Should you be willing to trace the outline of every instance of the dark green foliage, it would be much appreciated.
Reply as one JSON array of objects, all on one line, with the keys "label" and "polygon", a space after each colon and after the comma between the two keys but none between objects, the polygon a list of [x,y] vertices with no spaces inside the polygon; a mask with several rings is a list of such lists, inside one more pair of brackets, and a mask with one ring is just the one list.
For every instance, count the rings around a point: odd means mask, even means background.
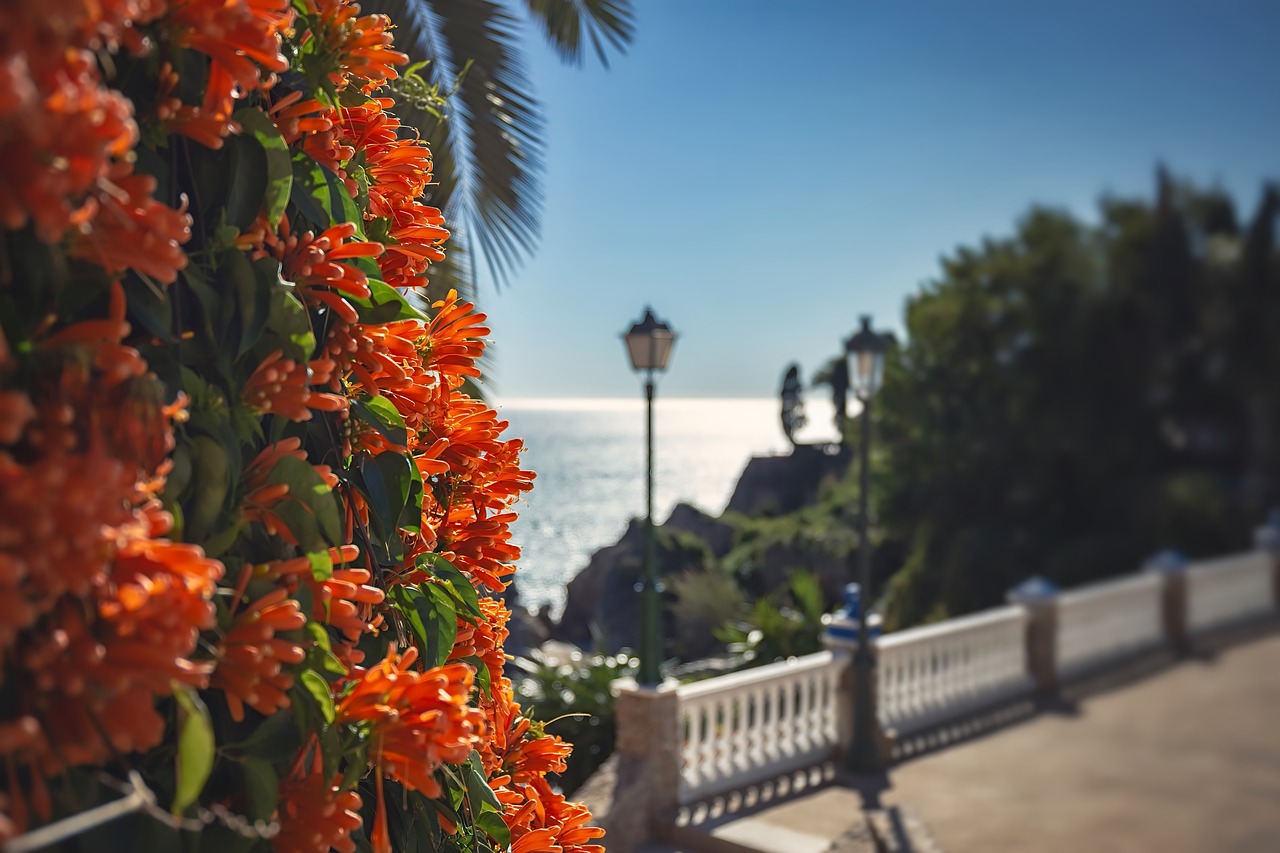
[{"label": "dark green foliage", "polygon": [[557,735],[575,746],[567,764],[567,770],[556,779],[567,795],[571,795],[612,753],[616,728],[612,682],[619,678],[635,676],[637,660],[626,655],[585,657],[578,653],[568,662],[553,664],[536,649],[530,658],[516,660],[526,674],[516,684],[517,699],[528,717],[539,721],[549,734]]},{"label": "dark green foliage", "polygon": [[739,657],[747,667],[821,651],[822,616],[827,609],[817,580],[813,574],[797,568],[790,573],[785,593],[757,600],[751,611],[743,619],[730,621],[715,633],[717,637],[727,644],[729,651]]},{"label": "dark green foliage", "polygon": [[889,624],[901,626],[998,604],[1006,589],[1036,573],[1067,587],[1135,569],[1143,558],[1167,546],[1195,555],[1240,549],[1266,509],[1280,500],[1280,392],[1280,260],[1275,243],[1278,191],[1270,186],[1253,218],[1241,228],[1228,196],[1177,184],[1161,173],[1155,202],[1105,199],[1099,226],[1088,226],[1061,212],[1036,208],[1021,221],[1014,236],[959,250],[943,262],[942,276],[907,304],[908,342],[890,356],[874,417],[880,454],[874,464],[874,497],[884,535],[908,555],[885,600]]}]

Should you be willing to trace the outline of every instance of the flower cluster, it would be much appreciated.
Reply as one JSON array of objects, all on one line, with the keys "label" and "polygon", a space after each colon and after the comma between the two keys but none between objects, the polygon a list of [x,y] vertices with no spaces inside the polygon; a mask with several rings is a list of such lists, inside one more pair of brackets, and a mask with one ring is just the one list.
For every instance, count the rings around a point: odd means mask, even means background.
[{"label": "flower cluster", "polygon": [[390,21],[347,0],[20,0],[0,6],[0,504],[0,841],[92,803],[49,780],[76,767],[138,770],[176,813],[244,813],[279,852],[397,850],[410,830],[430,835],[433,849],[597,852],[587,810],[557,795],[545,777],[563,770],[569,747],[523,716],[504,673],[508,612],[499,598],[520,556],[509,529],[532,477],[496,411],[466,393],[489,334],[484,315],[455,293],[427,307],[419,296],[448,236],[442,213],[424,200],[432,179],[431,153],[380,89],[408,59],[393,47]]}]

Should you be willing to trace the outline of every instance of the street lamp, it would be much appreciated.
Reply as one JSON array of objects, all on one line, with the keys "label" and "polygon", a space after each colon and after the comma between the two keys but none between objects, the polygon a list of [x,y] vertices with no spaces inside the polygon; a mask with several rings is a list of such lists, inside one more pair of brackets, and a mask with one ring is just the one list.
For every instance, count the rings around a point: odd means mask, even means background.
[{"label": "street lamp", "polygon": [[655,318],[651,309],[646,307],[645,316],[623,335],[633,370],[645,373],[647,440],[646,475],[646,531],[643,578],[636,588],[641,595],[640,661],[637,679],[641,685],[655,685],[660,682],[661,634],[660,588],[656,573],[656,550],[653,517],[653,461],[654,455],[653,430],[654,373],[664,371],[677,336],[667,324]]},{"label": "street lamp", "polygon": [[878,333],[872,330],[870,315],[860,317],[860,329],[845,342],[846,353],[852,357],[851,384],[855,395],[862,404],[860,454],[859,566],[860,629],[853,664],[854,670],[855,712],[853,741],[848,759],[850,769],[860,772],[873,772],[879,769],[878,726],[874,693],[876,676],[869,619],[871,601],[871,552],[868,535],[869,521],[869,465],[871,400],[882,383],[884,354],[894,340],[889,333]]}]

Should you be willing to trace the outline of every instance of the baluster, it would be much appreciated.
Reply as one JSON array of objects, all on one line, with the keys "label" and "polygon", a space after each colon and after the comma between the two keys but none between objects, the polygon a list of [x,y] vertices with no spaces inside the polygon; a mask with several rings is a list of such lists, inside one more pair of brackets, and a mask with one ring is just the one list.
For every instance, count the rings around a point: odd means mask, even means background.
[{"label": "baluster", "polygon": [[780,708],[778,731],[779,735],[779,755],[783,758],[790,757],[795,751],[793,733],[793,714],[794,698],[788,684],[784,682],[779,684]]},{"label": "baluster", "polygon": [[824,748],[833,745],[837,740],[836,727],[836,704],[837,688],[836,669],[830,665],[823,668],[824,677],[823,724],[823,742]]},{"label": "baluster", "polygon": [[779,754],[777,734],[779,725],[778,720],[778,690],[776,682],[765,686],[763,699],[762,714],[762,747],[766,762],[772,763],[778,759]]},{"label": "baluster", "polygon": [[879,694],[881,719],[891,723],[897,716],[899,680],[897,676],[897,656],[893,649],[880,652],[881,669],[879,675]]},{"label": "baluster", "polygon": [[808,741],[807,720],[809,705],[807,693],[805,689],[803,680],[796,679],[790,681],[789,690],[796,698],[796,703],[794,717],[794,739],[796,753],[803,753],[808,747]]},{"label": "baluster", "polygon": [[739,689],[730,701],[731,719],[731,766],[735,775],[742,773],[749,765],[749,759],[747,745],[748,729],[747,710],[749,692],[745,690]]},{"label": "baluster", "polygon": [[711,732],[713,732],[713,750],[716,780],[723,778],[727,735],[725,707],[725,697],[721,695],[715,698],[711,706],[711,716],[710,721],[712,725]]},{"label": "baluster", "polygon": [[806,674],[806,679],[811,695],[809,733],[810,731],[810,749],[819,749],[823,744],[823,714],[825,709],[822,672],[818,670],[813,670]]},{"label": "baluster", "polygon": [[686,710],[685,716],[688,727],[684,751],[684,765],[682,773],[690,788],[697,788],[701,784],[702,772],[702,757],[701,753],[702,737],[702,717],[699,707],[695,705]]},{"label": "baluster", "polygon": [[744,735],[744,756],[746,760],[746,765],[753,768],[761,765],[762,759],[759,744],[760,723],[759,716],[759,706],[761,687],[757,685],[752,687],[749,691],[744,693],[741,700],[742,723]]},{"label": "baluster", "polygon": [[930,714],[934,714],[941,703],[944,669],[944,645],[942,641],[936,639],[930,643],[929,668],[930,673],[927,688],[927,702],[926,711]]}]

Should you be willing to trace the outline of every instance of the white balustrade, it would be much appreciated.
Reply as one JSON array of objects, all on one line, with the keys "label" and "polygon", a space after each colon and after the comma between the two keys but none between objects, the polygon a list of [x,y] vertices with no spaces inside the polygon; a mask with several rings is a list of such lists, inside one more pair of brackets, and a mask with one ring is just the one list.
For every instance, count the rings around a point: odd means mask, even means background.
[{"label": "white balustrade", "polygon": [[1187,595],[1187,629],[1193,633],[1276,612],[1276,603],[1274,557],[1263,550],[1191,564],[1186,571]]},{"label": "white balustrade", "polygon": [[1030,692],[1033,684],[1027,665],[1026,640],[1027,613],[1021,606],[1009,606],[918,628],[888,634],[878,638],[878,700],[881,725],[902,733],[921,729]]},{"label": "white balustrade", "polygon": [[1097,583],[1059,595],[1057,613],[1056,670],[1060,679],[1067,680],[1082,673],[1162,645],[1166,642],[1163,618],[1163,580],[1158,574],[1150,573]]},{"label": "white balustrade", "polygon": [[830,756],[837,745],[837,686],[849,658],[826,651],[678,687],[677,698],[684,734],[679,800],[682,805],[812,765]]}]

